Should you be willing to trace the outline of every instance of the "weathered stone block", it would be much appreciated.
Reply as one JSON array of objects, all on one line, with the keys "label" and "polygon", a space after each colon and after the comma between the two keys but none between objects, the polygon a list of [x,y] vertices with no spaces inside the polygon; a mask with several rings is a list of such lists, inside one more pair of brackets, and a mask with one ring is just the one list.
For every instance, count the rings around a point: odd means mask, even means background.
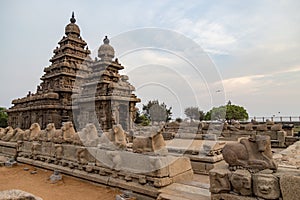
[{"label": "weathered stone block", "polygon": [[214,164],[208,163],[207,164],[206,162],[205,167],[206,172],[208,172],[212,169],[214,168]]},{"label": "weathered stone block", "polygon": [[251,179],[251,175],[249,171],[245,170],[237,170],[231,174],[230,181],[233,188],[233,191],[239,194],[246,196],[251,195],[252,191],[251,184],[252,183]]},{"label": "weathered stone block", "polygon": [[252,179],[253,177],[253,191],[256,196],[267,199],[278,199],[280,196],[279,182],[278,178],[271,174],[255,173],[257,174],[253,174]]},{"label": "weathered stone block", "polygon": [[206,174],[207,172],[206,173],[205,163],[201,162],[197,162],[193,161],[191,163],[193,169],[195,173],[200,174]]},{"label": "weathered stone block", "polygon": [[97,150],[95,148],[91,147],[85,148],[87,147],[77,147],[76,152],[77,161],[82,164],[93,163],[95,163],[96,159],[95,158],[96,152]]},{"label": "weathered stone block", "polygon": [[61,145],[63,149],[63,155],[62,159],[71,161],[76,162],[77,162],[77,147],[73,145],[63,144]]},{"label": "weathered stone block", "polygon": [[277,132],[277,136],[279,143],[279,147],[285,147],[285,139],[287,135],[288,134],[284,131],[279,131]]},{"label": "weathered stone block", "polygon": [[5,155],[12,156],[16,156],[17,154],[17,152],[15,148],[7,147],[2,147],[1,153]]},{"label": "weathered stone block", "polygon": [[41,154],[45,156],[49,156],[54,157],[55,150],[54,145],[54,143],[50,142],[42,142],[41,149]]},{"label": "weathered stone block", "polygon": [[299,176],[295,175],[284,175],[281,177],[280,178],[280,187],[283,199],[284,200],[298,200],[300,197],[300,188],[299,190],[300,184],[300,174],[297,175]]},{"label": "weathered stone block", "polygon": [[193,179],[193,176],[194,174],[192,169],[191,169],[187,171],[176,175],[172,177],[172,181],[173,183],[176,182],[182,182],[189,181]]},{"label": "weathered stone block", "polygon": [[[181,158],[175,158],[174,162],[170,161],[169,164],[168,169],[169,167],[169,176],[172,177],[173,177],[184,172],[188,171],[192,169],[191,164],[189,158],[183,157]],[[169,157],[170,160],[174,159],[171,157]]]},{"label": "weathered stone block", "polygon": [[172,183],[172,179],[168,177],[164,177],[166,178],[155,178],[154,181],[154,187],[156,187],[160,188],[171,184]]},{"label": "weathered stone block", "polygon": [[229,192],[231,189],[230,180],[229,182],[229,177],[231,173],[228,169],[224,168],[219,169],[219,168],[217,169],[213,169],[209,172],[210,184],[210,192],[212,193]]},{"label": "weathered stone block", "polygon": [[24,152],[31,153],[31,151],[32,143],[27,141],[24,141],[20,148],[20,151]]}]

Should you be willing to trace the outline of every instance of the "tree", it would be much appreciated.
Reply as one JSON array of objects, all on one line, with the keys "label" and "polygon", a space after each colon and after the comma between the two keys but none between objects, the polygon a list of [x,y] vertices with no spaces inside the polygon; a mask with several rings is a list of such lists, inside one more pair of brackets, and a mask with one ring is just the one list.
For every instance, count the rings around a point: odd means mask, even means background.
[{"label": "tree", "polygon": [[155,122],[159,122],[164,121],[166,122],[170,120],[171,118],[172,113],[171,111],[172,107],[167,108],[166,104],[165,103],[161,103],[161,105],[158,100],[152,100],[154,101],[150,101],[145,105],[143,105],[143,110],[147,116],[151,119],[151,121]]},{"label": "tree", "polygon": [[246,120],[250,117],[249,116],[245,108],[241,106],[234,105],[230,104],[232,105],[227,105],[226,112],[226,119],[229,120],[233,120],[231,119],[238,120]]},{"label": "tree", "polygon": [[186,116],[190,118],[192,121],[192,119],[197,120],[202,120],[204,119],[204,115],[205,115],[203,111],[199,110],[199,108],[197,107],[190,107],[186,108],[184,112]]},{"label": "tree", "polygon": [[247,120],[249,117],[247,112],[245,108],[241,106],[235,105],[234,105],[229,101],[227,105],[224,106],[214,107],[209,111],[207,112],[205,116],[205,120],[223,120],[225,119],[229,121],[234,119],[235,120]]},{"label": "tree", "polygon": [[6,109],[2,107],[0,107],[0,127],[7,127],[8,123],[7,124],[8,118],[8,116],[6,112]]},{"label": "tree", "polygon": [[145,114],[141,114],[138,110],[136,113],[136,118],[134,122],[137,124],[139,124],[143,126],[148,126],[150,124],[150,120]]}]

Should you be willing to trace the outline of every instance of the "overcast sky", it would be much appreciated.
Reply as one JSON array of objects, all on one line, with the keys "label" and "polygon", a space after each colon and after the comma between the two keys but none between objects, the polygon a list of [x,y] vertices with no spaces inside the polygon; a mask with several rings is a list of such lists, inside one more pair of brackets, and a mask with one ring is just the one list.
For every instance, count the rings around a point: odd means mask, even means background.
[{"label": "overcast sky", "polygon": [[75,10],[75,16],[81,31],[81,35],[92,51],[96,51],[101,44],[104,36],[108,35],[120,61],[127,68],[121,73],[129,75],[129,80],[136,88],[136,93],[142,100],[142,104],[152,99],[158,99],[173,107],[174,115],[184,117],[183,111],[186,106],[197,106],[206,111],[212,107],[224,104],[229,100],[234,104],[241,105],[245,107],[251,116],[270,116],[274,115],[295,116],[300,116],[300,13],[300,1],[296,0],[206,1],[99,1],[34,1],[30,0],[22,1],[2,1],[0,3],[0,42],[1,46],[0,53],[1,63],[0,106],[10,107],[12,99],[25,96],[29,90],[34,91],[39,83],[45,67],[50,65],[49,59],[53,56],[53,50],[64,34],[64,28],[69,22],[71,12]]}]

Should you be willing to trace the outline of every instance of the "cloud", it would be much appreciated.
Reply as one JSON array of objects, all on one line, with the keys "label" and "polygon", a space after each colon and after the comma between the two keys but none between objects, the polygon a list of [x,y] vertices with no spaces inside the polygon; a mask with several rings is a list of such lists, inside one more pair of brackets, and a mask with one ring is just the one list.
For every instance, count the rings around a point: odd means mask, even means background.
[{"label": "cloud", "polygon": [[296,115],[300,112],[299,108],[299,104],[297,99],[299,99],[299,85],[300,73],[296,73],[300,71],[300,66],[295,66],[297,67],[292,67],[282,70],[275,71],[270,73],[263,74],[238,77],[226,79],[222,81],[225,89],[226,97],[229,101],[229,99],[234,103],[240,104],[246,107],[252,116],[255,115],[264,115],[268,114],[271,115],[280,110],[282,115]]},{"label": "cloud", "polygon": [[199,19],[195,21],[194,20],[185,18],[180,20],[176,23],[175,29],[181,32],[187,36],[192,38],[193,39],[199,44],[201,45],[206,52],[213,54],[228,54],[227,50],[229,46],[233,45],[236,41],[235,37],[226,30],[225,27],[218,23],[209,21],[204,19]]}]

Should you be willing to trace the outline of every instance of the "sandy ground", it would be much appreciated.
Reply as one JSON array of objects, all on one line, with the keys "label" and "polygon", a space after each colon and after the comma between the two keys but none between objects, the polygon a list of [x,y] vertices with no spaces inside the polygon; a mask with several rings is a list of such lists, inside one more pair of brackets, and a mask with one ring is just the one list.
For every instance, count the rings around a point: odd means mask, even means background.
[{"label": "sandy ground", "polygon": [[[69,176],[63,175],[63,180],[55,184],[51,184],[48,179],[53,172],[48,170],[37,168],[37,174],[31,174],[30,172],[34,170],[34,167],[27,165],[22,164],[18,164],[18,166],[10,168],[6,167],[0,167],[0,191],[5,190],[15,189],[19,189],[40,197],[44,200],[80,200],[115,200],[115,195],[120,193],[120,191],[102,186],[97,185],[84,181],[74,178]],[[25,167],[29,168],[29,171],[24,171]]]}]

